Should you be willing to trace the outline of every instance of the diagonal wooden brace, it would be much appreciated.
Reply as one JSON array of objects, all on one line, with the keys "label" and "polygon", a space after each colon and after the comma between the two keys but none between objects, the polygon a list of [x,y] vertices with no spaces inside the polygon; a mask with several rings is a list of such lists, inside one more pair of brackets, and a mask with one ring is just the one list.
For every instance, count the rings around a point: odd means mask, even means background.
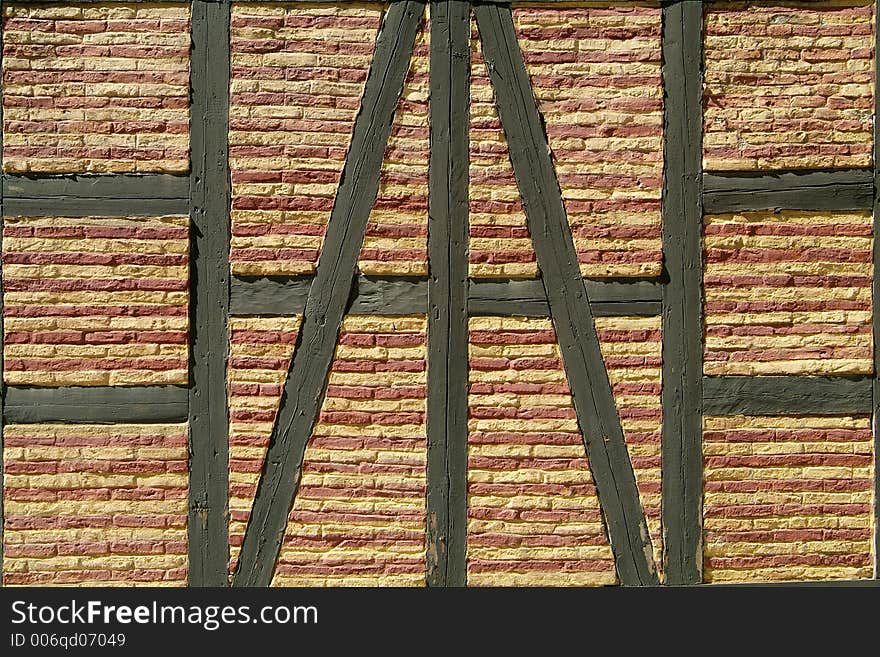
[{"label": "diagonal wooden brace", "polygon": [[329,222],[314,281],[309,292],[298,342],[288,373],[270,441],[265,464],[246,531],[233,586],[268,586],[271,582],[292,505],[299,484],[305,450],[320,411],[340,329],[356,274],[357,260],[364,241],[367,222],[377,195],[382,162],[393,119],[408,70],[416,34],[425,11],[425,2],[408,0],[391,4],[379,34],[352,140]]},{"label": "diagonal wooden brace", "polygon": [[522,199],[555,330],[558,338],[579,424],[607,527],[620,582],[625,585],[655,585],[659,583],[651,554],[651,545],[634,475],[606,368],[602,356],[588,297],[580,269],[547,139],[518,43],[510,6],[476,4],[474,8],[486,62],[495,92],[500,119],[507,139],[512,164]]}]

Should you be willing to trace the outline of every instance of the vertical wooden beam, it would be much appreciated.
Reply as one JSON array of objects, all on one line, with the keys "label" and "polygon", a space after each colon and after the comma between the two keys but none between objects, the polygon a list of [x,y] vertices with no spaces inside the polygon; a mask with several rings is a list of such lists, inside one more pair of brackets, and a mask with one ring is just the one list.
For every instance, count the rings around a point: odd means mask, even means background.
[{"label": "vertical wooden beam", "polygon": [[428,278],[427,439],[427,582],[429,586],[462,586],[466,585],[468,410],[468,224],[470,21],[470,2],[466,0],[432,0],[430,7],[431,34],[430,77],[430,140],[428,246]]},{"label": "vertical wooden beam", "polygon": [[382,162],[393,119],[408,70],[416,34],[425,11],[424,0],[404,0],[392,3],[384,17],[366,83],[360,110],[356,119],[351,143],[327,229],[314,280],[310,288],[298,341],[286,379],[266,458],[240,555],[234,586],[268,586],[271,581],[302,471],[304,454],[322,403],[339,333],[356,274],[357,262],[364,241],[367,223],[377,195]]},{"label": "vertical wooden beam", "polygon": [[542,119],[538,110],[517,38],[510,6],[477,4],[474,8],[486,62],[496,95],[499,115],[507,138],[512,165],[522,199],[540,270],[589,462],[606,523],[619,579],[623,585],[649,585],[658,583],[647,527],[611,386],[602,355],[587,292],[585,287]]},{"label": "vertical wooden beam", "polygon": [[702,265],[701,242],[702,212],[701,202],[702,166],[702,3],[695,0],[683,0],[663,6],[664,156],[664,182],[662,202],[662,242],[668,283],[663,288],[662,311],[662,520],[664,539],[664,570],[666,583],[678,585],[699,583],[702,578],[702,348]]},{"label": "vertical wooden beam", "polygon": [[877,242],[880,237],[880,100],[878,100],[878,85],[880,81],[880,38],[878,27],[880,16],[880,0],[876,0],[874,8],[874,37],[875,41],[874,66],[874,127],[873,172],[874,176],[873,239],[872,317],[873,331],[873,363],[874,371],[872,391],[873,403],[872,425],[874,442],[874,540],[873,544],[874,562],[874,579],[880,579],[880,467],[878,467],[878,456],[880,456],[880,247]]},{"label": "vertical wooden beam", "polygon": [[190,290],[190,379],[189,402],[190,486],[188,524],[189,586],[227,586],[229,553],[228,536],[228,446],[229,424],[226,390],[226,369],[228,354],[229,256],[230,240],[228,146],[228,131],[230,63],[230,1],[194,0],[192,5],[191,108],[191,167],[190,190],[191,215]]}]

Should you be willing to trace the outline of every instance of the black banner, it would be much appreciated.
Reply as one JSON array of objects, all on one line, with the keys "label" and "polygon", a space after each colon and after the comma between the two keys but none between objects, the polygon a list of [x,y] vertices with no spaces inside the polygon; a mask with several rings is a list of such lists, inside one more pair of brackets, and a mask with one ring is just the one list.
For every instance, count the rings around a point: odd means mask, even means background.
[{"label": "black banner", "polygon": [[[48,654],[157,654],[166,649],[173,655],[205,650],[227,655],[239,649],[244,657],[301,653],[306,647],[325,646],[324,655],[348,648],[364,654],[424,653],[511,649],[518,655],[531,646],[579,646],[587,653],[603,644],[629,650],[641,646],[655,652],[680,632],[689,633],[688,643],[700,636],[728,645],[753,637],[787,636],[790,641],[809,636],[811,641],[833,640],[836,646],[871,633],[870,615],[878,598],[872,581],[853,586],[833,585],[741,587],[553,589],[207,589],[0,588],[2,627],[0,656],[37,652]],[[861,622],[864,632],[855,632]]]}]

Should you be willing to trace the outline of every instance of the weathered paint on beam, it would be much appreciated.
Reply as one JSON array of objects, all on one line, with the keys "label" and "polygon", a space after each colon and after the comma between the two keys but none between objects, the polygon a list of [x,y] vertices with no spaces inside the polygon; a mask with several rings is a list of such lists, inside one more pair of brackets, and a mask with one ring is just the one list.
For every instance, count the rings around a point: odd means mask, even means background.
[{"label": "weathered paint on beam", "polygon": [[249,316],[290,316],[303,313],[314,276],[290,277],[266,277],[246,278],[233,276],[231,281],[230,300],[230,314]]},{"label": "weathered paint on beam", "polygon": [[229,258],[230,232],[228,177],[228,100],[230,72],[230,2],[212,3],[195,0],[192,7],[193,52],[191,66],[192,88],[191,137],[191,224],[189,441],[190,445],[190,483],[188,533],[189,558],[188,577],[190,586],[227,586],[229,553],[228,528],[228,451],[229,421],[226,391],[226,366],[228,355]]},{"label": "weathered paint on beam", "polygon": [[75,198],[117,198],[150,200],[151,199],[189,199],[189,177],[170,174],[98,174],[94,175],[72,174],[44,176],[8,173],[3,175],[3,197],[25,199],[70,197]]},{"label": "weathered paint on beam", "polygon": [[188,199],[139,199],[117,198],[81,198],[65,197],[53,199],[31,199],[15,198],[7,200],[4,207],[6,216],[49,217],[127,216],[129,217],[142,216],[186,215],[188,211]]},{"label": "weathered paint on beam", "polygon": [[713,376],[703,378],[703,412],[707,415],[750,415],[763,416],[800,414],[809,415],[868,414],[873,410],[872,377],[817,376]]},{"label": "weathered paint on beam", "polygon": [[648,532],[620,420],[602,355],[585,285],[579,271],[578,261],[547,139],[518,43],[510,6],[477,4],[475,14],[488,70],[496,95],[498,112],[506,135],[511,159],[543,281],[580,428],[607,528],[620,582],[625,585],[650,585],[658,583]]},{"label": "weathered paint on beam", "polygon": [[284,386],[267,454],[241,551],[233,586],[268,586],[271,582],[287,523],[288,515],[298,487],[306,447],[319,413],[339,333],[351,291],[370,213],[377,196],[381,166],[395,111],[409,66],[416,34],[425,11],[425,2],[409,0],[393,4],[384,17],[366,83],[361,107],[356,119],[350,148],[327,229],[314,281],[309,294],[296,348]]},{"label": "weathered paint on beam", "polygon": [[131,175],[127,174],[92,175],[71,175],[44,177],[5,174],[3,178],[3,194],[7,201],[4,210],[7,216],[157,216],[169,214],[187,214],[189,210],[189,177],[166,174]]},{"label": "weathered paint on beam", "polygon": [[664,259],[668,282],[663,288],[662,341],[662,516],[665,582],[674,585],[696,584],[702,581],[702,443],[701,392],[703,339],[702,328],[701,177],[702,155],[702,4],[694,1],[682,1],[664,5],[662,30],[664,103],[664,183],[662,201],[662,236]]},{"label": "weathered paint on beam", "polygon": [[[481,316],[507,316],[550,317],[550,308],[541,279],[512,279],[505,281],[471,281],[469,293],[469,314]],[[654,316],[660,314],[661,284],[655,280],[584,280],[593,316]]]},{"label": "weathered paint on beam", "polygon": [[129,423],[169,423],[186,422],[188,413],[188,392],[185,386],[159,386],[101,387],[83,386],[61,387],[32,387],[6,386],[3,402],[3,413],[6,421],[13,423],[91,423],[106,424]]},{"label": "weathered paint on beam", "polygon": [[[233,277],[231,291],[231,314],[249,316],[289,316],[303,313],[314,280],[313,276],[298,277],[277,277],[245,278]],[[353,284],[345,314],[408,315],[427,314],[428,279],[397,277],[387,278],[358,276]]]},{"label": "weathered paint on beam", "polygon": [[703,206],[706,214],[764,210],[800,209],[805,210],[867,210],[873,208],[873,171],[865,169],[851,169],[832,171],[804,171],[748,173],[708,173],[703,175]]},{"label": "weathered paint on beam", "polygon": [[358,276],[353,286],[347,314],[406,315],[426,314],[427,306],[428,284],[426,280],[399,277],[391,278],[383,278]]}]

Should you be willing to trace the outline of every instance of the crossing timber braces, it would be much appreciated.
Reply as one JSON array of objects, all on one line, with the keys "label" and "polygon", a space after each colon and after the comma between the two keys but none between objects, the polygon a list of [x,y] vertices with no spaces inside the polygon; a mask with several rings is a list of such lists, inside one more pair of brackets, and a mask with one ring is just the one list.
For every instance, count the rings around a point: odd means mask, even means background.
[{"label": "crossing timber braces", "polygon": [[[767,414],[819,409],[826,414],[878,412],[880,312],[874,304],[875,375],[871,377],[703,377],[701,221],[703,213],[771,209],[872,209],[880,230],[877,168],[862,170],[769,173],[759,176],[702,172],[702,1],[661,2],[664,102],[663,275],[656,279],[596,281],[582,279],[549,146],[514,31],[510,4],[499,0],[393,0],[386,12],[317,271],[310,277],[237,278],[230,274],[228,127],[230,0],[192,1],[191,175],[2,176],[3,215],[47,215],[62,209],[67,216],[187,212],[191,218],[190,382],[188,387],[42,388],[3,385],[3,422],[99,422],[188,421],[190,441],[189,576],[192,587],[228,585],[228,411],[226,393],[229,315],[303,314],[303,321],[232,585],[265,587],[270,583],[299,480],[305,450],[321,406],[341,322],[347,313],[428,314],[427,584],[434,586],[466,585],[467,477],[467,319],[480,314],[550,317],[559,340],[585,448],[595,480],[621,585],[658,585],[643,511],[592,318],[605,315],[661,315],[663,331],[662,516],[665,584],[695,584],[702,581],[702,414]],[[428,275],[424,280],[357,277],[357,258],[377,189],[384,148],[426,4],[432,9]],[[467,279],[469,58],[471,11],[475,15],[542,278],[485,282]],[[875,251],[875,299],[880,258]]]}]

